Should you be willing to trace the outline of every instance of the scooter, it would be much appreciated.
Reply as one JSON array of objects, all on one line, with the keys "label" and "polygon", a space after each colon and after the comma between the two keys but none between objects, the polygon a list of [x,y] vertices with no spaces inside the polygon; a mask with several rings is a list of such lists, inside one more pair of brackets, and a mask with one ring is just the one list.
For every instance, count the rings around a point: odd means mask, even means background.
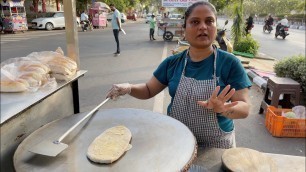
[{"label": "scooter", "polygon": [[276,39],[279,35],[280,36],[284,39],[289,35],[288,30],[289,32],[289,27],[288,26],[284,26],[279,23],[277,26],[277,28],[275,33],[275,37]]},{"label": "scooter", "polygon": [[88,21],[81,21],[80,25],[81,24],[82,31],[84,32],[90,30],[91,32],[92,28],[91,23]]},{"label": "scooter", "polygon": [[233,47],[229,40],[227,38],[225,32],[226,34],[226,30],[225,26],[228,24],[228,20],[226,20],[223,28],[219,30],[218,30],[216,38],[217,43],[218,42],[220,49],[225,50],[223,51],[227,51],[231,53],[233,52]]},{"label": "scooter", "polygon": [[263,27],[263,32],[268,31],[268,33],[272,33],[271,32],[273,29],[272,25],[268,25],[268,21],[266,19],[265,24]]}]

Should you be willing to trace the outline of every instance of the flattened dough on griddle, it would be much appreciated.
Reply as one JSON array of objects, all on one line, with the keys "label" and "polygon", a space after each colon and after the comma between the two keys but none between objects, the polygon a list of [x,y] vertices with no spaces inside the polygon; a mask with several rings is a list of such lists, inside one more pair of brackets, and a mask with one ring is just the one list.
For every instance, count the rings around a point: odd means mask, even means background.
[{"label": "flattened dough on griddle", "polygon": [[124,126],[120,125],[122,126],[117,126],[110,128],[106,130],[101,134],[97,137],[95,139],[90,145],[87,152],[87,157],[92,161],[98,163],[111,163],[115,161],[121,157],[125,152],[131,148],[130,141],[132,136],[130,130]]}]

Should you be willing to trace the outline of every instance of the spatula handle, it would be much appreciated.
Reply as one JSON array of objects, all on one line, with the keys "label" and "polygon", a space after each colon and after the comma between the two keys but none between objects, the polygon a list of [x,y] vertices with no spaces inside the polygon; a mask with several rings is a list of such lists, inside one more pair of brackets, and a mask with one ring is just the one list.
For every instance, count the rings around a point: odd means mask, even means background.
[{"label": "spatula handle", "polygon": [[68,130],[61,136],[60,136],[58,140],[55,141],[55,143],[59,143],[72,131],[81,123],[86,119],[93,114],[103,105],[111,98],[108,98],[105,100],[97,106],[92,110],[85,116],[79,121]]}]

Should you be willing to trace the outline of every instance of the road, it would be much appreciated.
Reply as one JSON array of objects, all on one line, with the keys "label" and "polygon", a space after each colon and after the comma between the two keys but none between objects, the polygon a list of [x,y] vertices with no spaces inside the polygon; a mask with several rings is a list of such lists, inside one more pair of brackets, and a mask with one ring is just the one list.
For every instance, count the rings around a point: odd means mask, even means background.
[{"label": "road", "polygon": [[[157,41],[149,41],[149,26],[143,22],[131,22],[123,25],[127,35],[120,35],[121,47],[121,55],[116,57],[112,54],[115,52],[115,43],[111,28],[96,30],[89,32],[79,32],[79,48],[80,52],[81,70],[89,70],[79,81],[80,106],[82,112],[90,110],[104,100],[106,94],[111,87],[113,83],[125,83],[123,82],[138,83],[145,82],[151,77],[153,72],[164,57],[165,58],[171,54],[170,50],[174,48],[176,44],[175,42],[164,42],[160,36],[156,36]],[[263,152],[301,156],[305,156],[305,140],[296,138],[276,138],[271,136],[264,126],[265,120],[264,115],[258,115],[260,102],[263,98],[262,89],[261,91],[255,84],[250,91],[251,102],[252,106],[250,116],[245,119],[235,120],[237,146],[251,148]],[[54,31],[60,33],[49,36],[40,36],[25,40],[15,41],[8,42],[1,44],[1,61],[9,58],[25,56],[34,51],[53,51],[58,47],[62,47],[66,51],[66,46],[65,37],[62,30]],[[101,108],[134,108],[150,110],[166,114],[166,109],[170,99],[167,88],[166,90],[154,98],[147,100],[139,100],[129,96],[125,96],[116,101],[110,101]],[[36,31],[33,35],[44,35],[52,32],[42,31]]]},{"label": "road", "polygon": [[[290,35],[283,40],[281,37],[275,38],[274,34],[275,32],[275,27],[272,28],[274,29],[270,34],[268,33],[264,33],[262,27],[263,29],[263,25],[258,24],[254,24],[254,28],[252,29],[251,33],[254,39],[258,41],[260,45],[259,52],[263,53],[279,60],[284,58],[286,57],[290,57],[294,55],[298,55],[300,54],[305,55],[305,30],[289,29],[289,33]],[[218,21],[219,26],[223,26],[226,19],[220,18]],[[227,26],[226,25],[227,30],[231,30],[232,22],[232,20],[229,20],[229,22]],[[230,34],[229,31],[228,34]]]}]

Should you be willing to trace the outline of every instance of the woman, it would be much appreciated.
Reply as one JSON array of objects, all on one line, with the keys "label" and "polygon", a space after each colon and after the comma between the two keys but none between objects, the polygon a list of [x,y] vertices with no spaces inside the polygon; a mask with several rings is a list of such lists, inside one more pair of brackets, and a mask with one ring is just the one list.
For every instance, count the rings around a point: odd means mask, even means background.
[{"label": "woman", "polygon": [[212,44],[216,37],[217,30],[216,25],[216,11],[213,5],[207,2],[197,2],[190,6],[185,13],[185,22],[184,26],[186,39],[190,44],[190,48],[182,53],[171,56],[165,59],[154,72],[153,76],[147,83],[139,84],[132,84],[126,83],[113,85],[107,96],[113,99],[119,96],[127,94],[140,99],[150,99],[168,86],[170,95],[172,97],[170,105],[168,107],[168,115],[179,120],[191,129],[197,140],[199,146],[223,148],[229,148],[234,146],[234,128],[233,119],[238,119],[247,117],[249,112],[248,95],[248,88],[251,84],[239,60],[233,55],[221,50],[215,48]]}]

